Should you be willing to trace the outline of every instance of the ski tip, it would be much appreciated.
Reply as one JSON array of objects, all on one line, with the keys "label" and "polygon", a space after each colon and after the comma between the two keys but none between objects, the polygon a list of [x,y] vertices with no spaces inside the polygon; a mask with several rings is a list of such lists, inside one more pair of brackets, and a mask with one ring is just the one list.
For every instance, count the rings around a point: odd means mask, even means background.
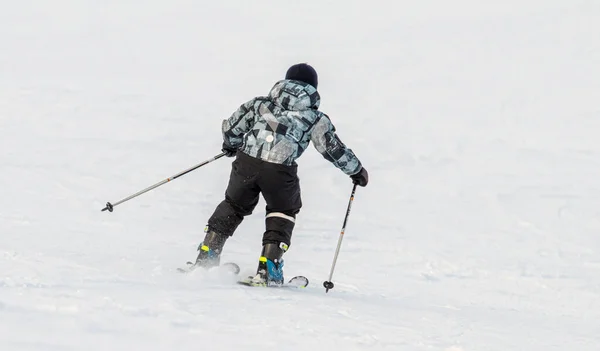
[{"label": "ski tip", "polygon": [[298,288],[304,288],[308,286],[309,282],[308,278],[307,278],[304,276],[295,276],[289,280],[288,285],[294,286]]},{"label": "ski tip", "polygon": [[233,262],[228,262],[223,264],[222,263],[221,267],[233,274],[236,275],[237,275],[240,273],[241,269],[238,264],[237,264]]}]

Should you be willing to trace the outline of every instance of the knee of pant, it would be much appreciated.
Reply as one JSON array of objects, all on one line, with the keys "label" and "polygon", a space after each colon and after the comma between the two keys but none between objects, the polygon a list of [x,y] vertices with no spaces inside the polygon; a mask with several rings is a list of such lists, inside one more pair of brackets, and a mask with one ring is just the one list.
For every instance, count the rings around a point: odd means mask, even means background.
[{"label": "knee of pant", "polygon": [[272,212],[267,214],[265,223],[266,225],[266,231],[263,240],[263,244],[270,242],[277,243],[282,242],[288,245],[290,245],[292,233],[294,228],[295,222],[295,217],[287,215],[283,213],[277,212]]},{"label": "knee of pant", "polygon": [[208,221],[208,227],[218,233],[225,236],[231,236],[237,228],[244,218],[233,208],[229,202],[223,201],[217,207],[215,211],[211,217]]},{"label": "knee of pant", "polygon": [[226,197],[225,203],[228,204],[231,210],[240,216],[246,216],[251,215],[253,211],[258,201],[258,199],[254,202],[244,205],[242,205],[231,200],[230,198]]}]

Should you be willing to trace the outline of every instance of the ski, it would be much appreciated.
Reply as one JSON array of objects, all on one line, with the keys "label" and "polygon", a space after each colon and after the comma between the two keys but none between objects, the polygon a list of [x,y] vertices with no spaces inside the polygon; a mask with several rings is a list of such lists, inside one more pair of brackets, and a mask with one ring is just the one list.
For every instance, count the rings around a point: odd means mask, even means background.
[{"label": "ski", "polygon": [[[218,269],[235,275],[239,274],[240,270],[240,266],[235,263],[231,262],[228,262],[216,267],[206,268],[204,269],[218,268]],[[198,265],[196,265],[192,262],[187,262],[185,267],[181,267],[177,268],[177,271],[181,273],[189,273],[199,268],[205,268]]]},{"label": "ski", "polygon": [[239,280],[237,283],[241,285],[252,287],[257,287],[280,288],[303,288],[308,287],[309,281],[306,277],[302,276],[296,276],[292,278],[286,283],[282,284],[262,285],[258,285],[252,282],[252,277],[249,277],[243,280]]}]

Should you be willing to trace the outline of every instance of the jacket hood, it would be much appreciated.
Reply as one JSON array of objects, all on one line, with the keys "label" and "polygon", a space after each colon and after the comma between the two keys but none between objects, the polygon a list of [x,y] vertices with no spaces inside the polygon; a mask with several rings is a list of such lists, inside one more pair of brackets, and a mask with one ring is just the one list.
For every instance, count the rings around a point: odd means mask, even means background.
[{"label": "jacket hood", "polygon": [[286,110],[296,111],[300,111],[312,109],[317,110],[320,104],[320,96],[316,89],[310,84],[294,80],[281,80],[274,85],[269,94],[269,98],[273,101],[274,104]]}]

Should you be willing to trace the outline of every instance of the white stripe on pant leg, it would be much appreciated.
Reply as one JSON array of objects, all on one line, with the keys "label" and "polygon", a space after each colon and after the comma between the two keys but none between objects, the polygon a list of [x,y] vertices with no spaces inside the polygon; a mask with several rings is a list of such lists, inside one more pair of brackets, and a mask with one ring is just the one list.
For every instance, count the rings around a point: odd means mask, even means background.
[{"label": "white stripe on pant leg", "polygon": [[293,223],[295,223],[295,218],[293,217],[280,212],[272,212],[268,214],[267,213],[266,218],[275,217],[277,217],[289,220],[290,221]]}]

